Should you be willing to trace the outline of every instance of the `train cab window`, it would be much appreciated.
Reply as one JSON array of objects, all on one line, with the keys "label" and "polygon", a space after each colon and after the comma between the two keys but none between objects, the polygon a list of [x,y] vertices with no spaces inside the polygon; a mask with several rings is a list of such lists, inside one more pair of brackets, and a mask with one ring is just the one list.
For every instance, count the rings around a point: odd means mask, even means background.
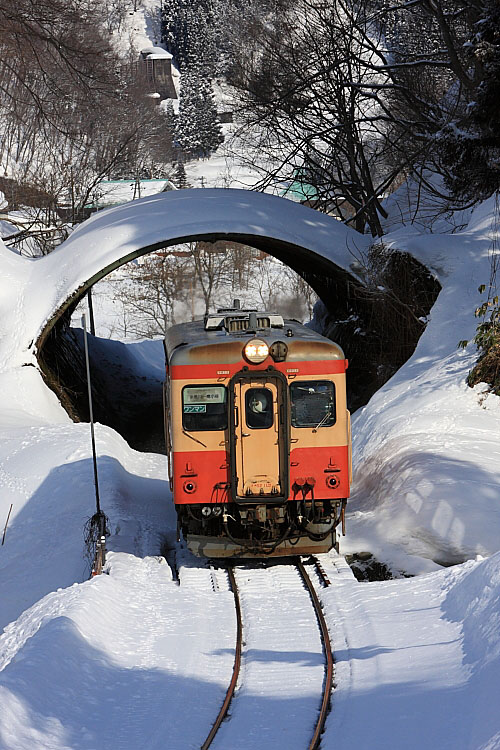
[{"label": "train cab window", "polygon": [[271,427],[273,423],[273,396],[272,391],[267,388],[251,388],[246,391],[245,398],[245,407],[246,423],[249,428],[254,429],[267,429]]},{"label": "train cab window", "polygon": [[290,384],[291,414],[291,423],[293,427],[306,428],[315,428],[332,426],[336,421],[335,398],[335,385],[330,381],[300,381]]},{"label": "train cab window", "polygon": [[197,385],[195,386],[185,386],[182,391],[182,420],[183,428],[188,431],[224,430],[227,426],[227,392],[225,386],[215,385]]}]

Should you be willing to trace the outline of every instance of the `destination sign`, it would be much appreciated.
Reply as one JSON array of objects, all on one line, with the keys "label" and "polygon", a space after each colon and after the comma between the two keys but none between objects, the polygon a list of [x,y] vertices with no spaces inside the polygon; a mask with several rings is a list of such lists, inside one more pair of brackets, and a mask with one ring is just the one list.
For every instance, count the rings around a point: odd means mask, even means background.
[{"label": "destination sign", "polygon": [[203,387],[193,387],[185,388],[183,392],[183,400],[184,406],[195,404],[199,404],[224,403],[225,390],[224,387],[218,386],[207,386]]}]

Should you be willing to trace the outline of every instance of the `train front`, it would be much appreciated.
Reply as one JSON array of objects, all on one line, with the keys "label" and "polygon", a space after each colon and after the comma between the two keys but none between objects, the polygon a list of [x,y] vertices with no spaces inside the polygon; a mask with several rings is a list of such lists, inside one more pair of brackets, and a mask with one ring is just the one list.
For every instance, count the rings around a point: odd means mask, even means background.
[{"label": "train front", "polygon": [[166,335],[167,377],[165,386],[166,438],[170,474],[179,527],[192,553],[211,558],[303,555],[324,552],[336,546],[339,526],[343,527],[351,474],[350,419],[346,404],[345,372],[348,365],[341,348],[295,321],[284,321],[279,315],[232,309],[219,311],[202,321],[173,326]]}]

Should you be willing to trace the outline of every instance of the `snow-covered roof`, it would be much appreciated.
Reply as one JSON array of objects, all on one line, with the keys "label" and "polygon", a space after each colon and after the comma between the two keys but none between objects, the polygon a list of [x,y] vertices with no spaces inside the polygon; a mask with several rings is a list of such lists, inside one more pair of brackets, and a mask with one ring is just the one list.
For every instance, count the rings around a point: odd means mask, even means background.
[{"label": "snow-covered roof", "polygon": [[173,55],[161,47],[157,46],[144,47],[146,48],[141,49],[141,54],[149,59],[153,58],[158,59],[164,58],[165,59],[172,59]]},{"label": "snow-covered roof", "polygon": [[158,59],[172,59],[172,55],[170,53],[166,52],[161,52],[163,53],[153,53],[147,54],[147,58],[145,58],[149,60]]},{"label": "snow-covered roof", "polygon": [[[150,179],[137,181],[132,179],[130,180],[120,179],[122,180],[104,180],[99,183],[91,195],[88,207],[101,209],[123,204],[139,198],[143,198],[157,194],[169,190],[176,189],[168,179]],[[154,94],[150,94],[147,96],[159,96]]]}]

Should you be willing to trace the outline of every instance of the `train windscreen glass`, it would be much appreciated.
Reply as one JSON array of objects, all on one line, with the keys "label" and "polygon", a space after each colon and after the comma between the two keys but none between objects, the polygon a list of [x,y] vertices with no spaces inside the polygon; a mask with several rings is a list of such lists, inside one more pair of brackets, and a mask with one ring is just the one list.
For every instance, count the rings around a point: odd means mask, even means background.
[{"label": "train windscreen glass", "polygon": [[249,388],[245,395],[245,407],[246,423],[249,428],[254,429],[267,429],[271,427],[273,423],[273,398],[272,391],[267,388]]},{"label": "train windscreen glass", "polygon": [[195,386],[185,386],[182,391],[182,401],[183,411],[182,418],[183,428],[188,431],[224,430],[227,426],[227,391],[225,386],[215,385],[197,385]]},{"label": "train windscreen glass", "polygon": [[330,381],[300,381],[290,384],[291,412],[291,423],[293,427],[306,428],[315,428],[332,426],[336,421],[335,398],[335,385]]}]

